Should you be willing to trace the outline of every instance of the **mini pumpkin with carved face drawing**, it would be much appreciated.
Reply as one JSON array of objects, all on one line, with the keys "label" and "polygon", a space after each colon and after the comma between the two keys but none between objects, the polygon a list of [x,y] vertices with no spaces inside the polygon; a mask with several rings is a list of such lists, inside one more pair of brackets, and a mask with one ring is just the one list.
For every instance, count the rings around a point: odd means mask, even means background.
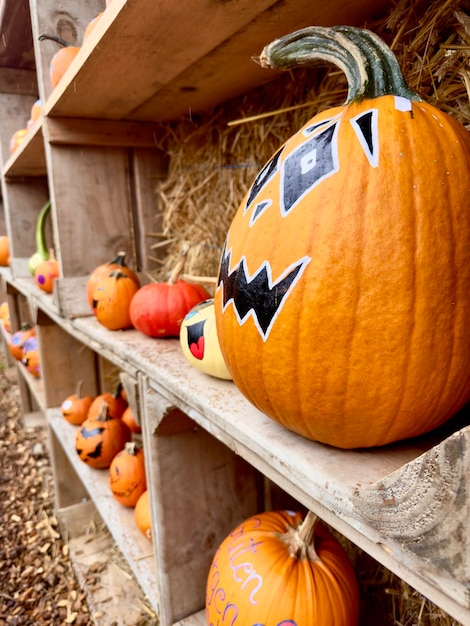
[{"label": "mini pumpkin with carved face drawing", "polygon": [[191,365],[205,373],[218,378],[230,380],[231,376],[227,369],[219,344],[215,320],[214,299],[208,299],[192,308],[183,320],[180,331],[180,343],[184,355]]}]

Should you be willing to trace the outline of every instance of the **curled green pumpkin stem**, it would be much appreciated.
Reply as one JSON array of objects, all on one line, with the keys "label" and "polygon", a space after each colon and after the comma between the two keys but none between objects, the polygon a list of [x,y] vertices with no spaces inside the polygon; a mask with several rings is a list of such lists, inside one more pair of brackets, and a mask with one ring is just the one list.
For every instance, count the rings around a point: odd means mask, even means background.
[{"label": "curled green pumpkin stem", "polygon": [[261,66],[276,69],[287,69],[304,65],[311,65],[319,61],[329,62],[340,68],[346,76],[348,84],[348,92],[346,104],[366,98],[375,98],[387,95],[401,96],[412,100],[421,101],[420,97],[408,87],[394,53],[379,37],[369,30],[347,26],[336,26],[332,27],[310,27],[293,32],[270,43],[263,50],[259,58]]}]

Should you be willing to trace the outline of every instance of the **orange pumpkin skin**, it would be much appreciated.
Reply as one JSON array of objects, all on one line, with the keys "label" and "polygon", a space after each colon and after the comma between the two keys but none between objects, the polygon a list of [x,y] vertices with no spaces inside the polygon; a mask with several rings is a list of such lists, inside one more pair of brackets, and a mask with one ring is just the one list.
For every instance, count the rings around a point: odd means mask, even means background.
[{"label": "orange pumpkin skin", "polygon": [[118,270],[125,273],[132,278],[138,287],[140,287],[140,282],[138,276],[132,269],[127,266],[125,261],[126,253],[121,250],[114,259],[108,262],[103,263],[96,267],[90,274],[88,278],[86,287],[87,293],[87,299],[91,309],[94,310],[93,303],[93,295],[96,288],[101,280],[109,276],[113,271]]},{"label": "orange pumpkin skin", "polygon": [[10,253],[9,236],[0,236],[0,266],[8,266],[10,263]]},{"label": "orange pumpkin skin", "polygon": [[139,288],[131,278],[121,271],[118,270],[111,273],[108,277],[101,280],[95,290],[93,297],[93,305],[97,320],[104,326],[110,330],[124,330],[132,327],[130,312],[131,301]]},{"label": "orange pumpkin skin", "polygon": [[134,415],[130,406],[127,406],[121,418],[124,423],[130,428],[131,432],[138,434],[142,432],[141,428],[135,419]]},{"label": "orange pumpkin skin", "polygon": [[34,276],[36,285],[43,291],[47,293],[52,293],[55,281],[60,275],[59,263],[58,262],[53,255],[48,260],[43,261],[36,267]]},{"label": "orange pumpkin skin", "polygon": [[49,69],[50,75],[50,80],[53,88],[55,88],[58,84],[68,68],[80,50],[80,46],[65,46],[57,51],[52,58]]},{"label": "orange pumpkin skin", "polygon": [[81,425],[88,416],[89,410],[94,400],[93,396],[87,395],[82,395],[81,389],[82,391],[83,382],[79,380],[76,393],[70,395],[65,398],[61,405],[61,411],[65,420],[74,425]]},{"label": "orange pumpkin skin", "polygon": [[149,494],[147,489],[140,497],[137,502],[134,509],[134,516],[137,528],[149,541],[152,541],[152,531],[151,516]]},{"label": "orange pumpkin skin", "polygon": [[13,154],[19,146],[24,141],[26,137],[28,132],[28,128],[21,128],[14,132],[10,140],[9,146],[11,154]]},{"label": "orange pumpkin skin", "polygon": [[355,573],[343,548],[323,524],[317,523],[313,531],[313,550],[302,555],[291,555],[289,545],[290,539],[289,534],[295,533],[302,521],[301,514],[284,511],[264,512],[246,520],[231,532],[220,545],[214,557],[208,575],[206,591],[206,617],[208,625],[228,626],[232,624],[278,626],[354,626],[358,625],[359,605],[359,595]]},{"label": "orange pumpkin skin", "polygon": [[109,470],[109,482],[112,494],[117,501],[124,506],[132,508],[136,505],[140,497],[147,489],[146,484],[144,454],[142,449],[133,442],[128,442],[125,446],[112,460]]},{"label": "orange pumpkin skin", "polygon": [[39,347],[37,337],[33,336],[28,338],[23,345],[23,355],[21,361],[25,366],[28,372],[36,378],[41,378],[41,373],[39,351]]},{"label": "orange pumpkin skin", "polygon": [[97,418],[86,419],[81,425],[76,434],[76,450],[79,457],[86,464],[96,469],[108,469],[115,455],[122,450],[127,442],[131,440],[132,435],[129,429],[121,420],[107,416],[102,415]]},{"label": "orange pumpkin skin", "polygon": [[127,403],[120,394],[120,388],[119,386],[115,393],[108,392],[108,391],[101,393],[94,398],[88,410],[87,417],[89,419],[97,418],[101,413],[105,404],[108,408],[108,412],[110,416],[117,419],[121,419],[124,412],[128,405]]},{"label": "orange pumpkin skin", "polygon": [[[286,427],[306,437],[343,448],[376,446],[426,433],[446,421],[470,399],[470,215],[470,134],[462,125],[430,105],[387,95],[328,110],[314,117],[286,143],[267,165],[242,203],[230,227],[222,259],[215,302],[218,335],[226,363],[236,385],[253,404]],[[320,160],[318,179],[302,192],[303,171],[315,170],[315,158]],[[371,148],[362,136],[358,120],[371,121]],[[254,311],[253,302],[266,303],[270,297],[272,308]],[[299,171],[292,172],[295,160]]]}]

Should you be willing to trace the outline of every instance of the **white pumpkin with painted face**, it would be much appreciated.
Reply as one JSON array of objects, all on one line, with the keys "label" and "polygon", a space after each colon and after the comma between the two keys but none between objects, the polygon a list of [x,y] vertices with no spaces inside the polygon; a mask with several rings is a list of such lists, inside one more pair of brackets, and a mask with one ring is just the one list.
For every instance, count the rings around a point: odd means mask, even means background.
[{"label": "white pumpkin with painted face", "polygon": [[180,343],[184,354],[189,363],[201,371],[212,376],[223,379],[232,380],[227,368],[219,344],[215,320],[214,299],[208,299],[193,307],[183,320],[180,331]]}]

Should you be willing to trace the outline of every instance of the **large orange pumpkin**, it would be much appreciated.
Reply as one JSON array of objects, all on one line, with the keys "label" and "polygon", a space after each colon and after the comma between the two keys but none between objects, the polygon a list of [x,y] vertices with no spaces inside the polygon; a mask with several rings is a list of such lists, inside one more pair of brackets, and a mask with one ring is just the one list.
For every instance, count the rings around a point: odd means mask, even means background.
[{"label": "large orange pumpkin", "polygon": [[261,170],[231,223],[222,257],[215,300],[217,327],[222,350],[234,382],[252,403],[286,427],[309,438],[344,448],[376,446],[425,433],[443,423],[470,399],[470,133],[456,121],[408,90],[395,58],[383,42],[369,31],[347,27],[305,29],[271,43],[261,56],[264,63],[280,68],[322,58],[339,64],[346,73],[349,85],[348,104],[321,112],[290,138]]},{"label": "large orange pumpkin", "polygon": [[354,571],[346,553],[340,544],[329,531],[312,513],[308,513],[303,523],[301,514],[284,511],[264,512],[246,520],[230,533],[218,548],[209,571],[206,592],[206,616],[208,625],[228,624],[279,626],[354,626],[358,624],[359,606],[358,586]]}]

